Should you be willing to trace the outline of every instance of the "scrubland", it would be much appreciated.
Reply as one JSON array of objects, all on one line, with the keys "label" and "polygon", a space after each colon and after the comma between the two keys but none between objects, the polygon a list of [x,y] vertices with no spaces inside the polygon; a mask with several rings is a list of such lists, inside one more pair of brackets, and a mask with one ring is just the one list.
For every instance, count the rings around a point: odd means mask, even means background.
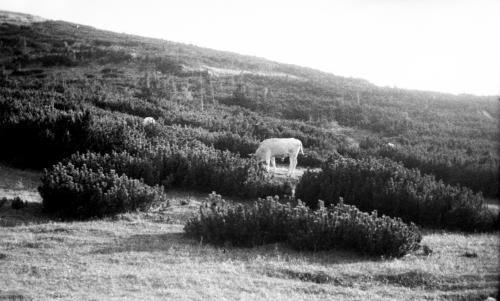
[{"label": "scrubland", "polygon": [[[499,215],[498,204],[499,150],[498,103],[495,96],[459,95],[378,87],[362,79],[346,78],[310,69],[195,46],[104,31],[61,21],[49,21],[0,12],[0,85],[0,298],[44,300],[165,300],[480,300],[499,294]],[[273,137],[293,137],[302,140],[305,154],[299,157],[299,170],[294,178],[285,177],[285,161],[276,174],[266,172],[251,155],[261,140]],[[214,190],[228,200],[221,205],[203,201]],[[272,197],[268,203],[251,203],[259,197]],[[141,123],[146,116],[157,120],[149,126]],[[331,240],[323,245],[320,240],[326,232]],[[249,242],[238,236],[238,232],[254,238]],[[290,226],[285,232],[272,225]],[[255,239],[261,233],[272,240]],[[196,225],[189,234],[185,224]],[[223,230],[218,239],[208,239]]]}]

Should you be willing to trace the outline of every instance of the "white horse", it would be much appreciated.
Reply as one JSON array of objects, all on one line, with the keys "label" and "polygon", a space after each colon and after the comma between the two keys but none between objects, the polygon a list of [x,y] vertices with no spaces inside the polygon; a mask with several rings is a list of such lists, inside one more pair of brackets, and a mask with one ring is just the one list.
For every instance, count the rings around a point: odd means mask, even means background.
[{"label": "white horse", "polygon": [[303,148],[302,143],[300,140],[293,138],[271,138],[263,141],[260,144],[254,155],[254,156],[259,162],[263,161],[266,162],[266,171],[269,171],[270,162],[273,167],[275,173],[276,169],[275,157],[285,158],[289,157],[290,164],[287,176],[293,176],[297,163],[297,158],[299,151],[303,156]]}]

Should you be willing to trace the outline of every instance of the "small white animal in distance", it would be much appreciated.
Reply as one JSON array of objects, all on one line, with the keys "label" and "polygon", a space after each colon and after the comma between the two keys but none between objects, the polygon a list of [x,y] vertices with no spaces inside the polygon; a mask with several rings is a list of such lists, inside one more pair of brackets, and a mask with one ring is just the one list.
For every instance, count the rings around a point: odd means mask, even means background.
[{"label": "small white animal in distance", "polygon": [[151,124],[155,124],[156,122],[154,118],[152,117],[148,117],[144,118],[143,122],[143,126],[147,126]]}]

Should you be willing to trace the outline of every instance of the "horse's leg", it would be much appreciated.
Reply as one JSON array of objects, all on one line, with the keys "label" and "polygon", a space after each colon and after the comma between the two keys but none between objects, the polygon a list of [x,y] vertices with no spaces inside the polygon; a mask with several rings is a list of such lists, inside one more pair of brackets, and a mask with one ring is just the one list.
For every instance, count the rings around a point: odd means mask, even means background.
[{"label": "horse's leg", "polygon": [[266,168],[266,172],[269,172],[270,166],[271,157],[269,152],[267,152],[265,156]]},{"label": "horse's leg", "polygon": [[272,157],[271,160],[271,164],[273,167],[274,173],[276,173],[276,164],[275,157]]},{"label": "horse's leg", "polygon": [[290,154],[289,157],[289,166],[287,176],[290,176],[292,172],[292,168],[293,164],[292,156]]},{"label": "horse's leg", "polygon": [[296,154],[293,158],[293,164],[291,176],[293,176],[294,175],[297,164],[297,158]]}]

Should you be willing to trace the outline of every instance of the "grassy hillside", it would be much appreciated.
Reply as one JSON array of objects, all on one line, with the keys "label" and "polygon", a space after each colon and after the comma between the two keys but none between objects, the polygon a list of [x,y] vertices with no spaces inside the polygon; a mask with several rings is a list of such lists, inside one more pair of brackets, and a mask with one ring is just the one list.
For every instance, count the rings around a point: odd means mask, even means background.
[{"label": "grassy hillside", "polygon": [[[0,62],[2,98],[14,90],[30,91],[34,89],[46,94],[46,98],[60,97],[86,103],[113,112],[117,111],[141,117],[151,116],[164,118],[166,123],[203,128],[212,132],[229,132],[250,138],[254,142],[272,136],[294,136],[302,140],[309,150],[307,158],[298,162],[306,166],[317,166],[336,149],[344,155],[386,157],[401,162],[406,166],[434,175],[448,183],[465,185],[490,197],[496,197],[498,192],[498,126],[499,114],[495,97],[483,97],[377,87],[364,80],[337,76],[307,68],[273,62],[264,59],[166,41],[104,31],[87,26],[58,21],[28,22],[19,23],[11,20],[25,20],[24,16],[13,18],[14,13],[4,12],[0,29]],[[388,141],[397,147],[391,150],[385,147]]]}]

